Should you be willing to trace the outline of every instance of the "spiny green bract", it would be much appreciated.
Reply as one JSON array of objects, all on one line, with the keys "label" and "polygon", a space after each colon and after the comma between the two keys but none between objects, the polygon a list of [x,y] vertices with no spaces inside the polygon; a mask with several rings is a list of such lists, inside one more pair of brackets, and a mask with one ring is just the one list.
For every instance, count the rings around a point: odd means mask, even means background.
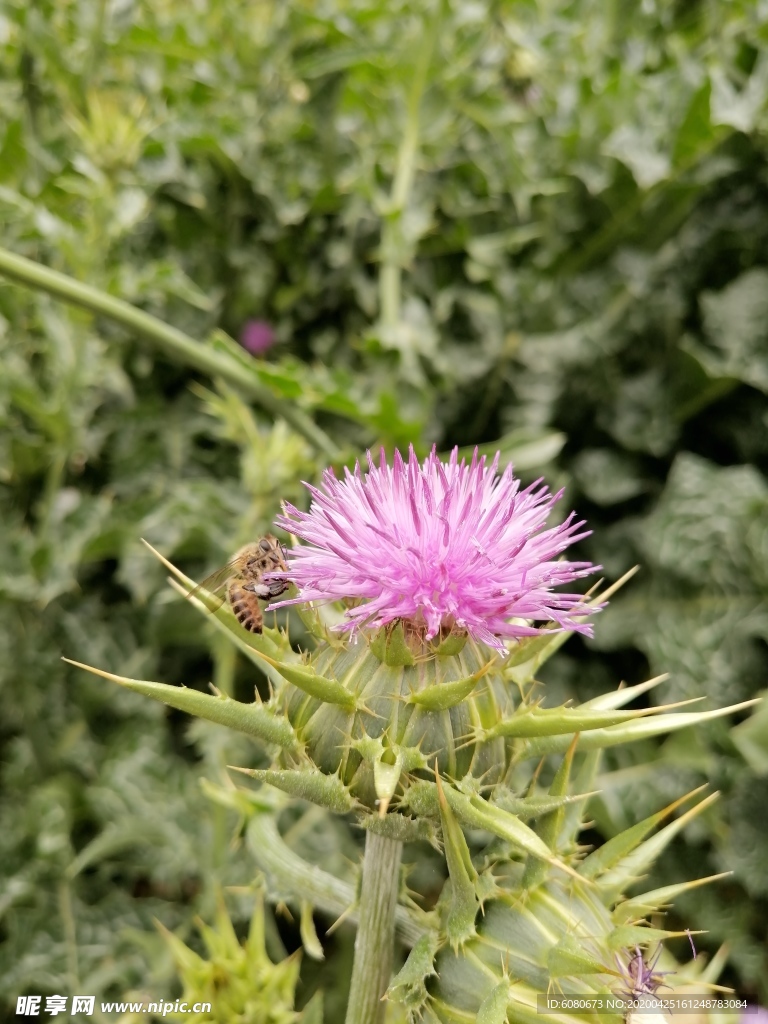
[{"label": "spiny green bract", "polygon": [[[625,892],[643,875],[668,840],[709,803],[707,798],[654,835],[650,834],[676,804],[629,829],[584,859],[577,840],[603,748],[673,731],[734,710],[665,713],[667,708],[624,709],[661,679],[618,689],[577,707],[544,708],[535,679],[537,668],[564,642],[562,632],[520,641],[509,659],[452,633],[428,643],[399,622],[354,645],[337,640],[312,608],[301,615],[317,642],[311,655],[296,654],[284,632],[266,627],[262,635],[245,634],[230,612],[204,591],[197,591],[192,603],[213,612],[212,622],[269,675],[270,701],[244,704],[226,697],[94,671],[140,693],[254,737],[275,751],[271,770],[241,769],[293,798],[308,800],[338,814],[356,814],[360,825],[398,841],[425,839],[444,848],[449,878],[434,914],[398,907],[397,932],[413,952],[389,990],[389,1000],[413,1020],[489,1024],[537,1018],[536,997],[549,992],[610,992],[620,986],[618,962],[626,964],[629,949],[670,934],[647,926],[647,915],[668,902],[668,891],[626,901]],[[355,888],[300,861],[273,828],[249,845],[275,897],[299,903],[304,920],[308,906],[354,918]],[[536,784],[541,758],[564,753],[548,792]],[[472,855],[465,835],[488,837],[485,849]],[[193,583],[166,562],[187,592]]]},{"label": "spiny green bract", "polygon": [[[540,1024],[539,999],[544,996],[610,996],[622,993],[629,950],[679,934],[648,925],[647,914],[664,910],[673,896],[711,880],[698,880],[628,898],[623,893],[644,874],[666,844],[692,818],[712,803],[710,796],[648,838],[649,834],[684,801],[678,801],[618,836],[583,860],[577,842],[585,803],[564,801],[538,818],[537,834],[547,839],[553,853],[572,868],[572,875],[555,869],[534,857],[521,858],[515,845],[494,839],[474,859],[447,800],[439,800],[449,877],[437,907],[437,921],[415,945],[407,961],[390,985],[389,998],[407,1010],[408,1020],[447,1024],[502,1024],[506,1021]],[[623,1012],[575,1015],[564,1009],[554,1015],[559,1022],[591,1021],[615,1024],[623,1019]],[[557,771],[549,793],[568,792],[575,742]],[[587,756],[575,784],[576,788],[591,784],[600,754]],[[697,989],[700,993],[709,979],[700,971]],[[686,975],[681,973],[670,985],[686,983]]]},{"label": "spiny green bract", "polygon": [[295,954],[278,963],[273,963],[267,954],[265,938],[265,910],[262,895],[258,893],[248,935],[243,945],[239,941],[221,898],[213,928],[200,922],[199,927],[206,949],[207,957],[200,956],[158,923],[158,927],[168,943],[178,970],[183,990],[179,1002],[191,1007],[207,1003],[211,1009],[198,1012],[171,1012],[166,1015],[168,1019],[189,1021],[193,1024],[320,1024],[323,1012],[318,998],[300,1014],[294,1010],[295,991],[299,976],[300,957]]}]

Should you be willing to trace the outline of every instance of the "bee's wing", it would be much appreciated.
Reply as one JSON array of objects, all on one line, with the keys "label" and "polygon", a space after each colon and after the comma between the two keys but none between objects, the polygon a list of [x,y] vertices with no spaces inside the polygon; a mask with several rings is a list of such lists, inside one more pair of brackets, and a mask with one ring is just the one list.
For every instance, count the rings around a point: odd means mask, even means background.
[{"label": "bee's wing", "polygon": [[[226,587],[230,580],[238,574],[238,570],[234,560],[211,573],[191,591],[187,594],[187,598],[201,597],[201,592],[206,591],[211,595],[216,595]],[[214,611],[223,604],[225,597],[220,596],[214,599],[217,601]],[[204,599],[203,603],[207,603]]]}]

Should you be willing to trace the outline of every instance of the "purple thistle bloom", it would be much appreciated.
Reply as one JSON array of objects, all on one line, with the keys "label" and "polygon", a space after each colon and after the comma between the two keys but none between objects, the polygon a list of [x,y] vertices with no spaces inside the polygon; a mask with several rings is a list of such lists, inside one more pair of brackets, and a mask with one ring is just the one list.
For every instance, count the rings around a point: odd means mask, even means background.
[{"label": "purple thistle bloom", "polygon": [[241,346],[255,356],[263,355],[274,344],[275,338],[274,330],[269,323],[259,320],[247,320],[243,327],[240,338]]},{"label": "purple thistle bloom", "polygon": [[552,495],[540,480],[521,490],[510,465],[498,476],[499,452],[489,466],[476,450],[469,466],[454,449],[447,464],[440,461],[434,449],[421,465],[411,445],[407,464],[396,450],[391,468],[382,449],[378,468],[368,452],[368,473],[362,474],[359,463],[339,481],[331,468],[324,472],[321,490],[306,484],[313,498],[308,514],[288,504],[275,524],[307,542],[288,553],[289,577],[299,588],[300,596],[271,606],[344,599],[363,602],[345,611],[348,621],[340,629],[355,632],[362,626],[377,628],[400,618],[422,628],[428,640],[442,629],[457,628],[491,647],[505,650],[502,638],[530,637],[546,630],[532,626],[533,621],[555,623],[554,631],[568,628],[591,636],[592,626],[577,619],[596,610],[585,605],[583,594],[553,593],[552,588],[588,575],[598,568],[589,563],[557,560],[566,547],[588,535],[572,513],[563,524],[544,530],[545,523],[562,492]]}]

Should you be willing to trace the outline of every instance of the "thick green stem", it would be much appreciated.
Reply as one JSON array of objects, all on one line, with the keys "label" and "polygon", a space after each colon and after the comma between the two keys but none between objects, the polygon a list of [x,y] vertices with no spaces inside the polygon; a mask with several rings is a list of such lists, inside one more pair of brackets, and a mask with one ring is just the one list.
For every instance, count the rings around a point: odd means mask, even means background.
[{"label": "thick green stem", "polygon": [[353,973],[345,1024],[383,1024],[387,1005],[382,1000],[391,979],[394,945],[395,915],[399,884],[399,868],[403,844],[368,831],[366,840],[359,913],[360,919],[355,945]]},{"label": "thick green stem", "polygon": [[246,367],[224,353],[194,340],[184,333],[124,301],[35,262],[0,248],[0,274],[37,290],[45,292],[71,304],[109,318],[144,338],[171,357],[214,377],[219,377],[231,383],[250,396],[275,418],[282,418],[318,450],[333,459],[339,457],[339,451],[331,439],[302,411],[277,397]]},{"label": "thick green stem", "polygon": [[[355,905],[355,888],[351,882],[340,879],[301,858],[286,843],[277,828],[275,814],[257,814],[251,819],[247,833],[249,848],[259,868],[266,876],[270,893],[279,894],[281,900],[296,902],[307,901],[324,913],[358,923],[361,916],[361,908]],[[413,907],[397,906],[395,916],[395,926],[398,937],[407,947],[412,947],[433,924],[428,914]]]}]

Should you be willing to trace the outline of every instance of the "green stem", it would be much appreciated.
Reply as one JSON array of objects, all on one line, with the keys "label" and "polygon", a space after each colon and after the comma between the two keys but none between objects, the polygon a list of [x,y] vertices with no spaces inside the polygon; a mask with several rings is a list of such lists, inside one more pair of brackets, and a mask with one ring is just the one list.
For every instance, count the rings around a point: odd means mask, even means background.
[{"label": "green stem", "polygon": [[66,881],[60,881],[59,886],[59,907],[63,925],[67,958],[67,967],[68,981],[72,991],[76,991],[80,985],[76,929],[73,912],[70,887]]},{"label": "green stem", "polygon": [[[352,883],[341,879],[304,860],[287,845],[276,824],[276,815],[260,813],[253,816],[247,830],[248,847],[257,865],[267,878],[269,892],[281,894],[281,898],[296,903],[306,900],[323,913],[357,923],[361,916],[361,908],[355,906],[355,888]],[[412,907],[396,906],[395,925],[399,940],[411,948],[432,925],[429,915]]]},{"label": "green stem", "polygon": [[394,945],[395,916],[399,884],[399,868],[403,844],[368,831],[366,838],[365,853],[359,911],[360,919],[355,944],[353,972],[345,1024],[383,1024],[387,1005],[382,1000],[391,979]]},{"label": "green stem", "polygon": [[[59,908],[62,920],[67,958],[67,980],[71,993],[82,991],[82,985],[79,973],[79,965],[76,924],[72,899],[72,890],[69,881],[63,880],[59,883],[58,890]],[[97,1001],[93,1015],[101,1024],[105,1024],[105,1019]]]},{"label": "green stem", "polygon": [[257,401],[273,418],[282,418],[320,452],[332,459],[339,458],[339,450],[331,439],[302,411],[278,398],[248,369],[223,353],[194,340],[184,333],[124,301],[35,262],[0,248],[0,274],[29,287],[45,292],[73,305],[83,308],[94,314],[105,316],[134,332],[174,359],[212,376],[228,381]]},{"label": "green stem", "polygon": [[67,465],[68,455],[67,449],[62,444],[55,444],[52,455],[46,474],[39,514],[38,546],[46,546],[50,538],[53,515],[54,505],[62,485]]},{"label": "green stem", "polygon": [[382,325],[389,328],[396,327],[400,319],[402,267],[405,261],[404,246],[400,237],[402,216],[407,204],[415,172],[419,141],[420,112],[421,102],[426,86],[436,32],[441,0],[438,0],[438,8],[424,42],[420,49],[407,102],[407,112],[405,129],[398,152],[396,168],[390,196],[389,211],[382,228],[382,260],[379,278],[380,316]]},{"label": "green stem", "polygon": [[106,18],[107,0],[98,0],[96,7],[96,15],[93,30],[91,34],[84,71],[80,79],[83,98],[87,104],[88,84],[94,82],[104,40],[104,29]]}]

